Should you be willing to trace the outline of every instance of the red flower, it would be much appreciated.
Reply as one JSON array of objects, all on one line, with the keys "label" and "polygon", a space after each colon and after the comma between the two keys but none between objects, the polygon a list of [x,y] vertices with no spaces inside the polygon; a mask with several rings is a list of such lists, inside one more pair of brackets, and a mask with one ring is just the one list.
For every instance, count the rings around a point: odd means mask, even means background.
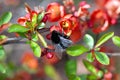
[{"label": "red flower", "polygon": [[96,10],[91,14],[90,21],[92,25],[92,30],[95,34],[99,34],[101,32],[105,31],[109,28],[110,24],[109,16],[108,15],[105,11],[101,10]]},{"label": "red flower", "polygon": [[65,15],[65,12],[64,7],[59,4],[59,3],[54,2],[52,3],[51,3],[47,6],[46,11],[49,13],[48,18],[49,21],[52,22],[58,21],[59,19]]},{"label": "red flower", "polygon": [[26,22],[29,21],[31,22],[34,15],[37,15],[37,12],[35,11],[31,11],[24,16],[26,17],[21,17],[18,19],[18,23],[24,26],[26,26]]},{"label": "red flower", "polygon": [[85,2],[87,1],[83,1],[79,3],[79,6],[78,11],[74,12],[74,15],[78,17],[85,16],[87,16],[89,13],[88,9],[91,7],[90,5]]},{"label": "red flower", "polygon": [[111,19],[110,23],[111,21],[111,24],[115,24],[117,20],[116,20],[118,17],[120,13],[120,0],[106,0],[102,1],[100,0],[96,0],[97,5],[101,8],[105,10],[106,10],[106,11],[110,17]]},{"label": "red flower", "polygon": [[108,13],[111,18],[111,23],[114,24],[116,23],[116,19],[117,19],[120,13],[120,0],[110,0],[106,3],[105,7]]},{"label": "red flower", "polygon": [[79,20],[74,16],[71,14],[67,14],[69,15],[65,15],[59,23],[59,24],[61,28],[65,35],[66,33],[66,35],[71,37],[69,38],[74,42],[78,41],[81,37],[81,33],[80,24]]}]

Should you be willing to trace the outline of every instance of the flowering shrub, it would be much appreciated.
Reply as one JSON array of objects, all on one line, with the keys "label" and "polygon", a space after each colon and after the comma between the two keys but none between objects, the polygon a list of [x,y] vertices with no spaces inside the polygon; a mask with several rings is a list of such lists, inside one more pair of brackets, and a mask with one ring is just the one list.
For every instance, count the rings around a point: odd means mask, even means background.
[{"label": "flowering shrub", "polygon": [[[120,0],[105,0],[103,1],[99,0],[95,0],[96,5],[97,3],[98,8],[96,8],[90,12],[89,10],[92,6],[85,1],[80,1],[76,7],[75,0],[63,0],[63,4],[62,4],[55,2],[49,3],[45,9],[38,7],[34,10],[30,8],[30,7],[26,2],[25,6],[25,10],[26,12],[25,16],[18,18],[17,23],[10,23],[10,21],[12,17],[12,13],[10,12],[3,13],[0,18],[0,79],[9,80],[33,80],[32,77],[39,78],[43,79],[46,75],[47,76],[53,80],[62,80],[60,76],[57,72],[53,67],[52,65],[59,63],[63,58],[65,55],[70,56],[76,57],[77,56],[81,56],[82,54],[86,54],[86,59],[83,59],[83,63],[86,68],[90,73],[82,75],[78,74],[77,73],[77,68],[78,68],[76,59],[75,60],[71,59],[70,59],[66,62],[65,67],[66,76],[67,76],[69,80],[111,80],[115,77],[113,71],[110,67],[113,67],[112,62],[112,58],[110,58],[111,54],[106,53],[110,52],[107,48],[102,46],[106,42],[111,39],[113,43],[114,44],[118,47],[120,47],[120,37],[114,34],[114,32],[106,32],[110,28],[117,23],[119,17],[120,11]],[[33,52],[33,54],[30,52],[25,52],[22,58],[21,59],[21,64],[22,66],[18,68],[18,67],[13,64],[9,64],[5,63],[5,57],[7,57],[5,54],[4,48],[3,46],[12,43],[20,43],[29,44]],[[2,34],[6,29],[9,34],[14,33],[16,37],[12,38],[4,34]],[[45,25],[49,23],[54,23],[51,25],[47,26]],[[47,40],[52,42],[52,44],[48,44]],[[46,32],[48,33],[43,36],[44,35],[42,34]],[[103,33],[102,35],[100,34]],[[101,35],[100,37],[98,36]]]}]

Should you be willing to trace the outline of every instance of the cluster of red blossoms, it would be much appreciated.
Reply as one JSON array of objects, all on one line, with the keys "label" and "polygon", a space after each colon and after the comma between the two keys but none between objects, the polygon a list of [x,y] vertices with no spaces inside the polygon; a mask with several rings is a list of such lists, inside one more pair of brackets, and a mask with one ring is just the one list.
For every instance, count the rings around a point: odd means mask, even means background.
[{"label": "cluster of red blossoms", "polygon": [[[22,17],[18,19],[18,23],[28,28],[33,28],[29,30],[27,36],[30,40],[30,33],[37,29],[43,29],[46,27],[38,28],[40,24],[46,24],[47,22],[47,21],[51,23],[57,22],[58,23],[54,25],[50,25],[49,29],[50,33],[45,37],[50,40],[51,40],[52,32],[55,31],[62,35],[69,37],[67,39],[71,40],[74,44],[75,43],[81,39],[85,32],[85,31],[89,29],[92,30],[93,33],[98,34],[102,32],[107,30],[110,26],[116,23],[119,15],[120,13],[120,0],[105,0],[103,1],[99,0],[95,0],[95,1],[97,5],[99,7],[91,12],[89,10],[91,7],[91,5],[90,5],[84,1],[79,2],[79,3],[76,8],[74,1],[75,0],[63,0],[63,5],[59,4],[60,3],[55,2],[48,4],[48,5],[45,11],[43,8],[38,7],[37,10],[33,10],[27,5],[26,4],[26,9],[27,13],[25,17]],[[35,17],[36,17],[42,12],[46,13],[45,14],[41,21],[35,22]],[[53,54],[50,53],[46,55],[50,56],[52,59],[53,55]],[[59,40],[55,42],[58,42],[58,44],[60,40]],[[63,43],[62,45],[64,46]]]}]

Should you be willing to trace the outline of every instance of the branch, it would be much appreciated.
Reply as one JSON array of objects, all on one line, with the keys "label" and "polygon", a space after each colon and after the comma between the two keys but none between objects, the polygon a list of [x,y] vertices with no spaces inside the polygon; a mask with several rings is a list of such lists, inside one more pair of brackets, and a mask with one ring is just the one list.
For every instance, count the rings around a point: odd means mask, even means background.
[{"label": "branch", "polygon": [[27,41],[20,41],[23,39],[21,37],[17,38],[16,37],[12,38],[9,38],[6,40],[7,41],[2,44],[2,45],[15,44],[17,43],[18,45],[18,43],[23,44],[27,43],[25,42]]},{"label": "branch", "polygon": [[109,56],[112,57],[116,56],[120,56],[120,53],[105,53]]}]

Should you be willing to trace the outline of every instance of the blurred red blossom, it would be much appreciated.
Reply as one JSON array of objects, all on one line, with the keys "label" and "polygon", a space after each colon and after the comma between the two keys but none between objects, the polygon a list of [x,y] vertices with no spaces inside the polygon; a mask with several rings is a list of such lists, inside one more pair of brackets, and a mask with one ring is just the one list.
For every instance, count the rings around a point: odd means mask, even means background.
[{"label": "blurred red blossom", "polygon": [[95,34],[99,34],[99,33],[107,30],[110,26],[110,20],[108,14],[104,11],[99,9],[94,11],[93,11],[90,17],[90,21],[92,25],[92,30]]},{"label": "blurred red blossom", "polygon": [[34,57],[33,53],[29,52],[25,52],[22,57],[21,59],[21,63],[31,69],[37,69],[38,67],[38,60]]}]

